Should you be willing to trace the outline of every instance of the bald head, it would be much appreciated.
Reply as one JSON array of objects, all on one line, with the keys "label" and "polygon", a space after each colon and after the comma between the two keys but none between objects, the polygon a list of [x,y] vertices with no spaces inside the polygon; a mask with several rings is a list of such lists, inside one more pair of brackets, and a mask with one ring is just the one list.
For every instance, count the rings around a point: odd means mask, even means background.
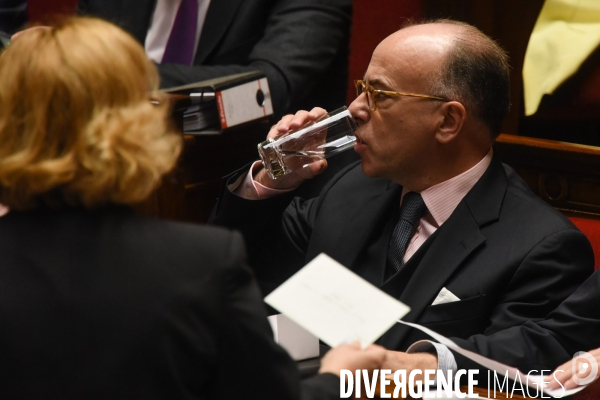
[{"label": "bald head", "polygon": [[444,61],[447,56],[448,51],[452,46],[453,41],[451,35],[441,34],[441,26],[435,25],[421,25],[403,29],[396,32],[386,38],[378,45],[373,54],[373,59],[385,58],[388,64],[391,59],[393,65],[389,65],[390,69],[399,68],[398,72],[406,76],[410,75],[410,79],[424,79],[428,81],[432,78],[433,74],[437,74],[439,67]]},{"label": "bald head", "polygon": [[508,58],[504,50],[491,39],[473,26],[461,22],[446,20],[440,20],[428,23],[410,25],[394,33],[383,40],[374,52],[374,57],[380,52],[387,52],[402,65],[411,64],[416,78],[428,83],[423,92],[436,96],[459,101],[464,104],[468,112],[488,127],[493,138],[500,133],[502,122],[508,113],[510,103]]},{"label": "bald head", "polygon": [[453,43],[460,30],[458,25],[441,23],[426,23],[428,24],[411,25],[403,28],[390,35],[381,42],[379,46],[385,46],[389,49],[394,50],[398,56],[402,57],[405,51],[416,51],[420,55],[427,57],[445,57],[448,51],[453,47]]}]

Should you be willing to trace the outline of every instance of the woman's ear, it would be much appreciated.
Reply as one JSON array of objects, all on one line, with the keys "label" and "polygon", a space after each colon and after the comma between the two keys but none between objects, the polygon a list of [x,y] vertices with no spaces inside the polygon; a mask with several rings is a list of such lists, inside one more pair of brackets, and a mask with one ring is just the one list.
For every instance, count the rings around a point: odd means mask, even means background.
[{"label": "woman's ear", "polygon": [[455,101],[451,101],[442,105],[440,111],[442,114],[443,118],[437,129],[436,138],[440,143],[448,143],[455,139],[461,130],[465,122],[467,114],[465,108],[460,102]]}]

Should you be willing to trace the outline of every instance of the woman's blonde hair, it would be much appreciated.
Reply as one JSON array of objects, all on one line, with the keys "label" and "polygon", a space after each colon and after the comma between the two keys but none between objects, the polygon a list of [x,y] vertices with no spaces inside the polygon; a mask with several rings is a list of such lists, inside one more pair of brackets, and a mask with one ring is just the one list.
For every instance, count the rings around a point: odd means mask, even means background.
[{"label": "woman's blonde hair", "polygon": [[22,210],[40,206],[59,206],[63,205],[93,207],[108,203],[132,204],[143,200],[158,186],[163,175],[174,167],[181,148],[181,136],[171,130],[168,118],[169,108],[165,102],[151,102],[152,97],[157,98],[158,76],[155,68],[135,39],[114,25],[99,19],[76,17],[66,20],[55,28],[30,30],[17,38],[0,57],[0,203]]}]

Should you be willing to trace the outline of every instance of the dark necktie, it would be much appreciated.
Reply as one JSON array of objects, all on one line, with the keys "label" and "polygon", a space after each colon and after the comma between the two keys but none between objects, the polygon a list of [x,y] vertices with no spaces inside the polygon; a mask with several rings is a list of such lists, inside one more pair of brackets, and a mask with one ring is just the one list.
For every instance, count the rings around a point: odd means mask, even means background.
[{"label": "dark necktie", "polygon": [[427,208],[420,194],[413,192],[407,192],[404,196],[400,212],[400,218],[393,232],[388,252],[388,263],[391,267],[387,275],[390,276],[399,271],[404,265],[403,258],[414,228],[423,215]]},{"label": "dark necktie", "polygon": [[198,0],[182,0],[175,18],[161,63],[173,63],[187,65],[192,65],[194,51],[198,16]]}]

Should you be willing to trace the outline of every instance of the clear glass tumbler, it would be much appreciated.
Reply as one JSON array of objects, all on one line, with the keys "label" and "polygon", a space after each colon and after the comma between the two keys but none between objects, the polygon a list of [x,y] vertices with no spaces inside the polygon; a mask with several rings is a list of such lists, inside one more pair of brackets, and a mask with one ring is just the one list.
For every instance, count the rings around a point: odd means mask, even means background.
[{"label": "clear glass tumbler", "polygon": [[265,169],[273,179],[289,173],[315,161],[324,159],[353,147],[356,141],[354,134],[356,127],[356,123],[348,110],[345,106],[329,113],[321,119],[310,125],[295,132],[289,132],[264,141],[258,145],[258,151]]}]

